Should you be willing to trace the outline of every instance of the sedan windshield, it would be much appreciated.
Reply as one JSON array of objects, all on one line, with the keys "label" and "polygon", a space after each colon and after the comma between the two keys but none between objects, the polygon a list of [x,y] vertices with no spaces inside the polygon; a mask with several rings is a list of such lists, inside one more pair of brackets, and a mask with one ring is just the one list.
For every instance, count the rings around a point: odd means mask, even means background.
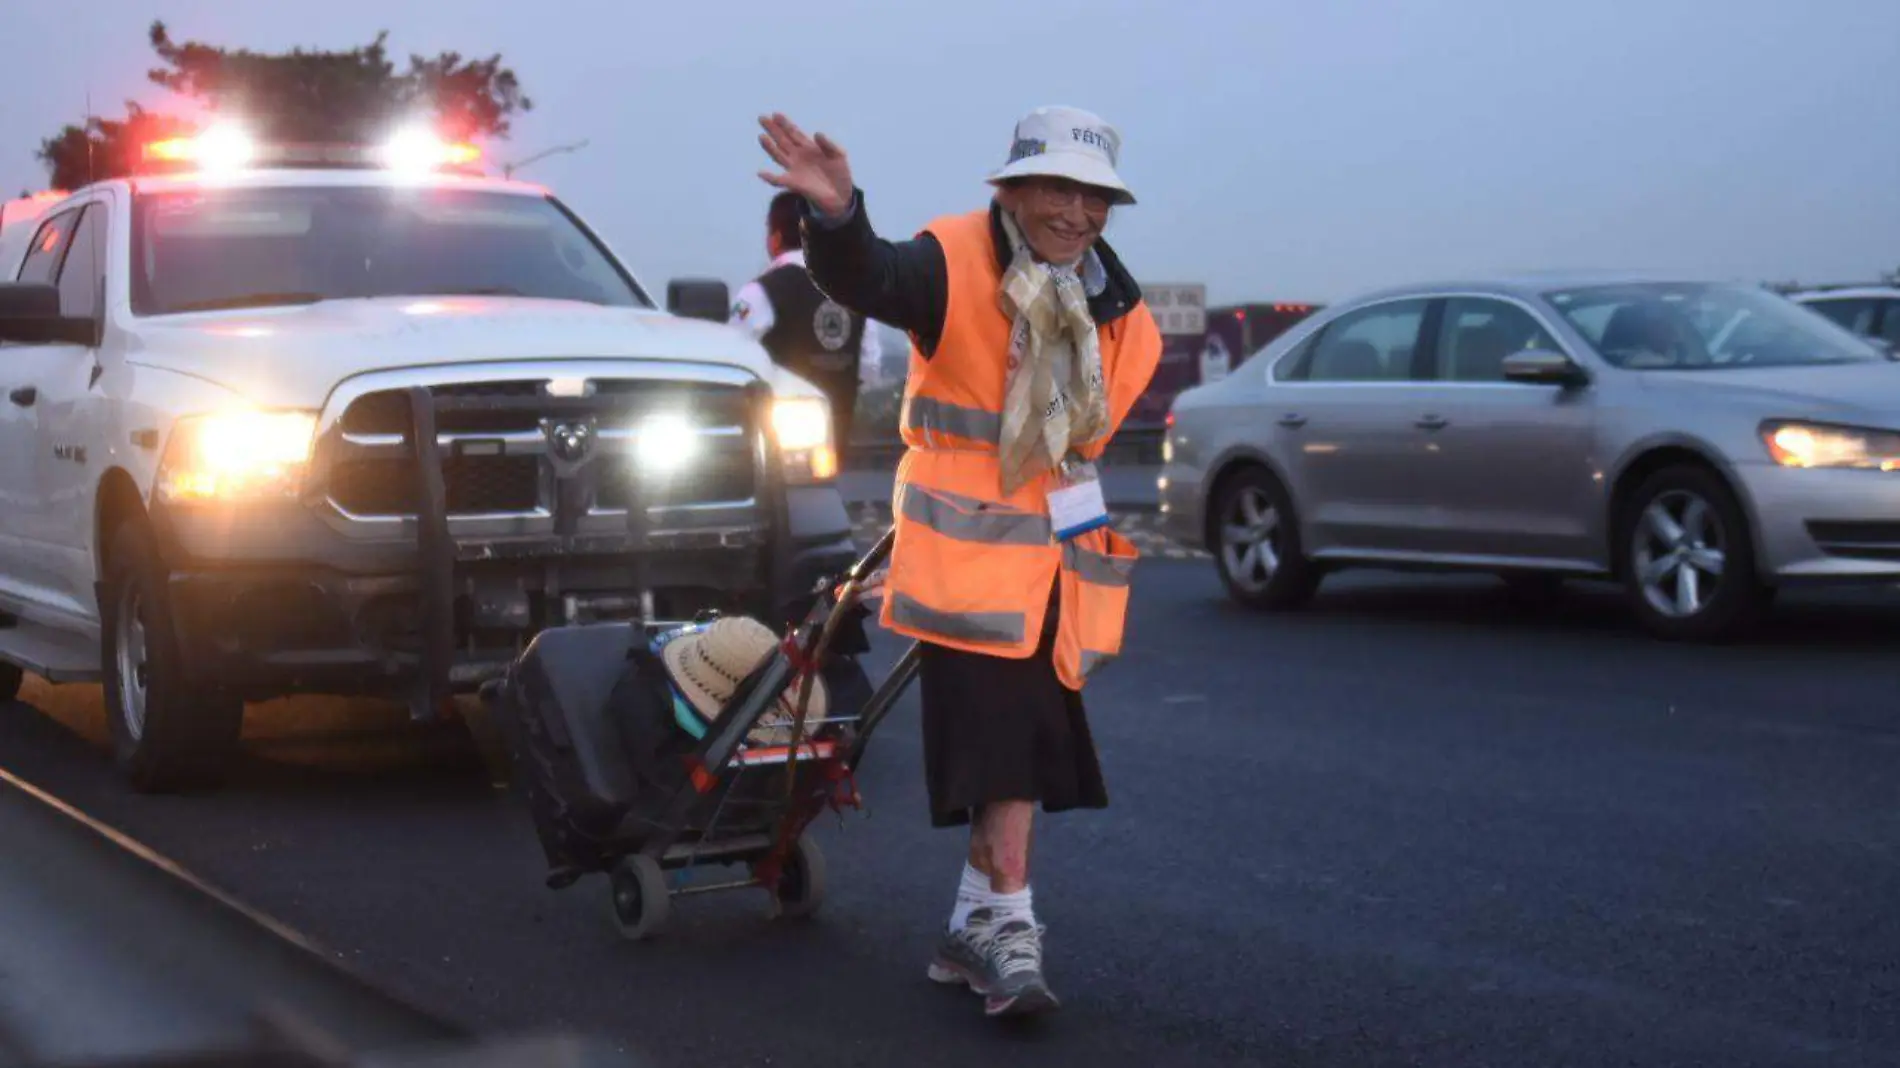
[{"label": "sedan windshield", "polygon": [[548,198],[507,193],[433,188],[285,187],[256,189],[209,188],[139,196],[134,218],[132,303],[135,314],[157,315],[199,310],[287,305],[348,298],[462,295],[516,296],[646,308],[652,302],[568,213]]},{"label": "sedan windshield", "polygon": [[1768,291],[1744,285],[1718,284],[1636,284],[1578,288],[1545,294],[1547,299],[1611,365],[1634,370],[1678,370],[1797,366],[1881,362],[1884,358],[1871,346],[1813,312]]}]

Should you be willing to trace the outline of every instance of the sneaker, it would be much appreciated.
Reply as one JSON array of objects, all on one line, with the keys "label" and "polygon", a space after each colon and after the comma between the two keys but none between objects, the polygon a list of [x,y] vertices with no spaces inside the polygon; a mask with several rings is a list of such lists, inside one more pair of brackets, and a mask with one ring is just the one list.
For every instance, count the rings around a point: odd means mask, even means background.
[{"label": "sneaker", "polygon": [[1060,1004],[1043,979],[1040,942],[1043,928],[1021,919],[998,920],[987,908],[971,912],[967,926],[960,932],[946,931],[927,973],[937,983],[964,985],[985,998],[985,1014],[992,1016],[1027,1014],[1055,1008]]}]

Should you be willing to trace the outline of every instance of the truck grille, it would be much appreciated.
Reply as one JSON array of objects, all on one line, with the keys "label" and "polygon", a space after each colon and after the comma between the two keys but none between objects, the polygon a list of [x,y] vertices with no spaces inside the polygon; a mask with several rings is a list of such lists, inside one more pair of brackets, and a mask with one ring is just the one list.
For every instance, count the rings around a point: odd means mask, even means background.
[{"label": "truck grille", "polygon": [[[592,378],[585,397],[551,397],[545,377],[431,384],[450,521],[514,521],[492,533],[576,533],[576,523],[602,533],[625,526],[624,514],[637,502],[663,522],[667,513],[753,509],[758,475],[759,441],[747,391],[737,383],[628,378]],[[410,443],[412,429],[408,395],[402,388],[366,391],[349,400],[319,445],[318,483],[345,524],[398,521],[415,516],[419,492]],[[632,450],[633,431],[648,415],[682,414],[698,432],[696,454],[688,467],[664,480],[643,473]],[[557,458],[549,428],[560,424],[589,426],[594,439],[584,462]]]},{"label": "truck grille", "polygon": [[[529,514],[541,506],[541,461],[528,455],[452,459],[444,465],[448,508],[451,515],[512,513]],[[368,459],[347,461],[337,465],[332,474],[331,499],[344,510],[358,516],[409,515],[417,511],[417,488],[413,462],[406,459]]]}]

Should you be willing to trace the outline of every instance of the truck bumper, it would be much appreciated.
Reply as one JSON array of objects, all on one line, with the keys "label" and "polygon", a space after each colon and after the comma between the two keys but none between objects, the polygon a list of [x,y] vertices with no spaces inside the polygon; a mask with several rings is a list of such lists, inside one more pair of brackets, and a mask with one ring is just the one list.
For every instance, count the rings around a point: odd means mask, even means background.
[{"label": "truck bumper", "polygon": [[[188,681],[257,700],[297,693],[406,696],[426,711],[501,674],[541,629],[600,620],[679,621],[710,611],[749,614],[776,628],[801,616],[815,587],[852,565],[858,555],[848,515],[836,485],[783,485],[775,453],[762,468],[752,511],[698,524],[690,517],[656,525],[645,508],[630,508],[625,531],[474,541],[450,538],[442,482],[424,477],[418,515],[381,540],[346,537],[305,501],[151,510],[154,531],[168,571],[172,615]],[[442,470],[433,432],[416,433],[418,471]],[[418,428],[434,426],[426,394],[415,399]]]},{"label": "truck bumper", "polygon": [[[381,573],[350,572],[315,562],[283,562],[174,569],[169,583],[172,614],[190,682],[239,692],[251,701],[298,693],[405,696],[426,673],[421,605],[426,581],[416,568],[398,566]],[[455,595],[452,652],[445,674],[454,692],[467,692],[501,673],[539,629],[558,624],[576,609],[590,619],[638,617],[642,603],[624,576],[626,566],[610,557],[504,560],[464,570]],[[684,549],[650,551],[647,562],[665,584],[650,588],[655,617],[687,620],[708,609],[754,615],[774,625],[794,617],[818,583],[849,568],[859,551],[848,533],[801,538],[778,580],[767,579],[766,550]]]}]

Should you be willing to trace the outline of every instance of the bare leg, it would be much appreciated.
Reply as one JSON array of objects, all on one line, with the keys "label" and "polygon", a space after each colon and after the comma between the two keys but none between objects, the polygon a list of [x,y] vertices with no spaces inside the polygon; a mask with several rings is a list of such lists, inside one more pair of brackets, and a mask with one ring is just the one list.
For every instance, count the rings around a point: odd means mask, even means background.
[{"label": "bare leg", "polygon": [[989,878],[992,892],[999,894],[1014,894],[1029,886],[1029,857],[1035,803],[1028,801],[1006,801],[992,803],[983,807],[972,822],[969,859],[971,866]]},{"label": "bare leg", "polygon": [[[986,804],[972,821],[970,851],[959,908],[970,908],[973,898],[998,911],[979,925],[952,929],[928,972],[936,982],[964,983],[985,996],[985,1013],[991,1016],[1040,1012],[1059,1005],[1042,975],[1041,930],[1031,910],[1028,866],[1034,810],[1033,801],[1008,801]],[[988,895],[972,884],[980,880],[989,882]]]}]

